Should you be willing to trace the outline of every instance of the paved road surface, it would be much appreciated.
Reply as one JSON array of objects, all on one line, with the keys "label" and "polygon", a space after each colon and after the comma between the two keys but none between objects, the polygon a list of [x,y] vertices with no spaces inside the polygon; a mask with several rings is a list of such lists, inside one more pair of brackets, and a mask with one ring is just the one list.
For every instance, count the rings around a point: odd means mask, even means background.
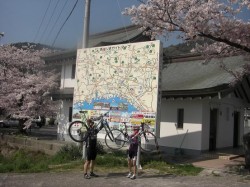
[{"label": "paved road surface", "polygon": [[[86,187],[90,186],[93,187],[109,187],[113,186],[124,187],[128,187],[132,186],[135,187],[139,186],[144,187],[160,187],[164,186],[173,187],[244,187],[250,187],[250,172],[243,170],[235,174],[229,174],[227,168],[235,165],[244,164],[244,160],[241,158],[231,160],[225,160],[213,159],[201,161],[193,161],[192,164],[206,169],[197,176],[185,176],[163,175],[159,175],[147,173],[140,174],[136,180],[132,180],[125,177],[127,173],[99,173],[100,177],[88,180],[83,178],[83,174],[82,171],[76,172],[48,173],[15,174],[11,173],[0,173],[0,187],[58,187],[56,186],[65,187],[79,187],[77,186]],[[37,132],[42,138],[53,138],[56,134],[55,128],[51,127],[45,127],[47,128],[37,129],[33,131],[34,136]]]},{"label": "paved road surface", "polygon": [[172,187],[233,187],[250,187],[250,176],[245,175],[213,174],[204,174],[204,173],[199,176],[186,176],[160,175],[142,175],[137,178],[138,179],[132,180],[125,177],[126,173],[117,173],[101,174],[99,178],[85,179],[84,180],[82,172],[71,172],[65,173],[46,173],[24,174],[0,174],[0,187],[58,187],[56,186],[65,187],[84,187],[89,187],[87,186],[96,187],[117,187],[128,187],[132,186],[145,187],[161,187],[165,186]]},{"label": "paved road surface", "polygon": [[[39,137],[39,139],[50,140],[57,140],[57,126],[44,126],[40,128],[36,127],[34,127],[30,130],[27,131],[29,137]],[[18,129],[16,128],[0,128],[0,132],[7,134],[8,133],[17,133]]]}]

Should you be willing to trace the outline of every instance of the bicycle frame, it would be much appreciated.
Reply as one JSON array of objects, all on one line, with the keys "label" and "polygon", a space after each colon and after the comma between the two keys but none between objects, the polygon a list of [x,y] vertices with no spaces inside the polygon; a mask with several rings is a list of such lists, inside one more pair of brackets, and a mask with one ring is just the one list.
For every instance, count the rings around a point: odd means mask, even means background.
[{"label": "bicycle frame", "polygon": [[[114,139],[113,140],[108,137],[108,134],[106,135],[105,140],[106,145],[111,149],[118,150],[116,149],[120,149],[125,146],[123,145],[130,143],[131,139],[131,138],[128,134],[128,126],[125,121],[124,123],[123,121],[124,127],[125,128],[119,129],[114,129],[112,130],[112,134],[114,137]],[[142,150],[146,152],[150,152],[154,150],[158,150],[158,143],[157,139],[154,134],[150,131],[148,129],[145,123],[141,123],[139,131],[136,136],[139,138],[139,144]]]},{"label": "bicycle frame", "polygon": [[[123,134],[124,134],[126,139],[124,140],[120,140],[115,138],[115,141],[125,141],[127,143],[131,142],[130,141],[130,136],[128,134],[128,124],[127,126],[126,122],[122,122],[124,125],[124,129],[121,130]],[[139,136],[140,137],[144,132],[145,134],[144,129],[144,124],[143,122],[140,126],[140,129],[138,133],[137,132],[137,136]],[[132,128],[135,127],[131,125],[130,127]],[[145,139],[146,137],[144,133]]]},{"label": "bicycle frame", "polygon": [[[79,111],[81,118],[82,119],[78,121],[74,121],[70,123],[68,131],[71,138],[73,140],[77,142],[83,142],[87,140],[89,133],[88,134],[89,128],[89,127],[87,123],[87,117],[86,115],[87,111]],[[93,120],[92,118],[93,122],[99,120],[99,122],[98,123],[94,123],[95,126],[93,127],[96,128],[98,130],[97,133],[104,128],[111,140],[114,140],[114,137],[110,129],[107,119],[104,119],[104,117],[108,115],[109,112],[104,113],[106,114],[102,114],[98,117],[94,119]],[[76,136],[77,134],[80,138],[78,138]],[[75,132],[77,133],[75,135],[74,131]],[[75,127],[75,130],[74,129]]]}]

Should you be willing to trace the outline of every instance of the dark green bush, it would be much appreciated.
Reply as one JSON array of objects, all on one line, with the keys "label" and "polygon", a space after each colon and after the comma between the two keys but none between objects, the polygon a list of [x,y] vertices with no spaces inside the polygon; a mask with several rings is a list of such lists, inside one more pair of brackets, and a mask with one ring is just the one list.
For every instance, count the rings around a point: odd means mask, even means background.
[{"label": "dark green bush", "polygon": [[81,147],[73,144],[70,145],[66,145],[64,146],[53,156],[52,161],[54,163],[63,163],[75,160],[83,158],[82,157],[82,148],[79,148]]},{"label": "dark green bush", "polygon": [[108,153],[104,155],[98,155],[96,160],[97,164],[97,165],[109,167],[120,167],[118,166],[122,167],[127,166],[127,156],[121,152],[115,152],[111,153]]},{"label": "dark green bush", "polygon": [[102,155],[106,153],[106,150],[105,152],[103,144],[99,141],[97,141],[97,154],[101,154]]}]

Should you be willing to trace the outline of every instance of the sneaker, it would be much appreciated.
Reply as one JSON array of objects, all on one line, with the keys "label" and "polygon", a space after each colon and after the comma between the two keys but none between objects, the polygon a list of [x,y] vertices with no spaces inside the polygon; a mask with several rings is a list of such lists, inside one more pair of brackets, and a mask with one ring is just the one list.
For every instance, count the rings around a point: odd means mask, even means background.
[{"label": "sneaker", "polygon": [[91,171],[90,176],[94,177],[98,177],[100,176],[96,174],[92,172]]},{"label": "sneaker", "polygon": [[86,179],[90,179],[91,177],[87,174],[85,174],[84,177]]},{"label": "sneaker", "polygon": [[128,172],[127,178],[130,178],[132,175],[131,171],[129,174]]},{"label": "sneaker", "polygon": [[133,175],[129,178],[133,180],[137,178],[135,177],[137,176]]}]

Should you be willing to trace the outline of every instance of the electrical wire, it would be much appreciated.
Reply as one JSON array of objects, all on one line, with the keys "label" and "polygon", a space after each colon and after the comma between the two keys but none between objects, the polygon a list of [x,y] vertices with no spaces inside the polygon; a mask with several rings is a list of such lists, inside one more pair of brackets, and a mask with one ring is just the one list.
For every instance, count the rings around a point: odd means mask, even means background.
[{"label": "electrical wire", "polygon": [[57,18],[54,24],[53,25],[53,26],[50,31],[48,35],[47,36],[45,41],[49,40],[48,39],[55,27],[58,22],[59,19],[65,7],[68,2],[68,0],[66,0]]},{"label": "electrical wire", "polygon": [[52,47],[54,47],[54,45],[62,29],[69,18],[73,12],[78,2],[78,0],[77,0],[74,5],[71,11],[66,19],[59,30],[52,44]]},{"label": "electrical wire", "polygon": [[39,43],[40,43],[43,37],[47,30],[49,25],[51,22],[52,18],[54,15],[54,14],[59,2],[59,0],[57,0],[56,4],[53,10],[49,20],[43,33],[42,34],[41,39],[40,37]]},{"label": "electrical wire", "polygon": [[[121,13],[121,17],[124,29],[126,33],[127,41],[131,42],[129,40],[127,29],[125,25],[124,19],[123,18]],[[120,0],[117,0],[118,7],[120,11],[121,12],[122,12],[121,7],[119,1]]]},{"label": "electrical wire", "polygon": [[44,15],[41,22],[38,30],[33,41],[34,43],[36,39],[38,34],[40,31],[40,30],[45,18],[49,8],[52,0],[50,0]]}]

